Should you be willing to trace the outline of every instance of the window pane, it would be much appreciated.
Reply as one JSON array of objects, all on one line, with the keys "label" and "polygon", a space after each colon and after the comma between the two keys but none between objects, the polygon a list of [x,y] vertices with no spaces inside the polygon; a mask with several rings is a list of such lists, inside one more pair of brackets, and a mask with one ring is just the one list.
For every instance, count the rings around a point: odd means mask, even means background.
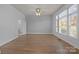
[{"label": "window pane", "polygon": [[69,35],[73,37],[77,37],[77,14],[76,13],[74,14],[69,16]]},{"label": "window pane", "polygon": [[56,32],[58,32],[58,28],[59,28],[58,24],[58,20],[56,20]]},{"label": "window pane", "polygon": [[58,27],[59,29],[58,25],[59,27],[58,22],[58,16],[56,16],[56,32],[58,32]]},{"label": "window pane", "polygon": [[67,17],[62,17],[64,18],[59,19],[59,32],[65,34],[67,34]]},{"label": "window pane", "polygon": [[63,11],[63,12],[59,14],[59,18],[60,18],[67,15],[67,10]]},{"label": "window pane", "polygon": [[77,5],[72,5],[69,9],[69,14],[73,13],[77,11]]}]

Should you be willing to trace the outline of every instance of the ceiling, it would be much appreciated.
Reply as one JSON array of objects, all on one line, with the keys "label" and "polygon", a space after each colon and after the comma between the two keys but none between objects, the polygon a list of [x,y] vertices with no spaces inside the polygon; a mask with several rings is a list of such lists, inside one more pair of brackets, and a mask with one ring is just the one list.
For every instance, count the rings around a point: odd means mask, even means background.
[{"label": "ceiling", "polygon": [[35,10],[36,8],[40,8],[41,10],[41,15],[49,15],[53,14],[56,10],[63,6],[62,4],[15,4],[11,5],[13,6],[25,15],[35,15]]}]

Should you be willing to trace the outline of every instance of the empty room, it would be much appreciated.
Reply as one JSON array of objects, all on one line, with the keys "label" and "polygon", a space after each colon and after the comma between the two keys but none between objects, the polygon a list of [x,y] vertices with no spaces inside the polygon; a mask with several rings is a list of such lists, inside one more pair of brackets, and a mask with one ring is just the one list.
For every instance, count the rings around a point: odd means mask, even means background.
[{"label": "empty room", "polygon": [[79,52],[79,23],[77,22],[79,22],[78,18],[79,20],[79,5],[77,4],[0,4],[0,54],[78,54]]}]

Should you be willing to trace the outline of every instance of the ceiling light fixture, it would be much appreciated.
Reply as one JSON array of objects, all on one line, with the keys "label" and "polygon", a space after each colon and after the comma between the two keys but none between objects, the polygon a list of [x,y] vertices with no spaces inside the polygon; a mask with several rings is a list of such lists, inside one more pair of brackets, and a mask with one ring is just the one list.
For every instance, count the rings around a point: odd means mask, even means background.
[{"label": "ceiling light fixture", "polygon": [[36,13],[35,11],[36,15],[36,16],[40,16],[40,11],[41,13],[40,8],[36,8]]}]

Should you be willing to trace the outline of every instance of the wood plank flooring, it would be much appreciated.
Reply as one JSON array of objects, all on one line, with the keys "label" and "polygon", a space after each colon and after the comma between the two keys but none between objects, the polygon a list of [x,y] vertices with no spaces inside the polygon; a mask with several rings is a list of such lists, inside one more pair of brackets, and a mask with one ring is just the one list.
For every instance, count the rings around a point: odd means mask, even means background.
[{"label": "wood plank flooring", "polygon": [[55,35],[45,34],[29,34],[27,35],[22,35],[17,38],[14,40],[0,47],[1,53],[4,54],[56,54],[69,53],[78,53],[76,49],[69,44],[54,36]]}]

